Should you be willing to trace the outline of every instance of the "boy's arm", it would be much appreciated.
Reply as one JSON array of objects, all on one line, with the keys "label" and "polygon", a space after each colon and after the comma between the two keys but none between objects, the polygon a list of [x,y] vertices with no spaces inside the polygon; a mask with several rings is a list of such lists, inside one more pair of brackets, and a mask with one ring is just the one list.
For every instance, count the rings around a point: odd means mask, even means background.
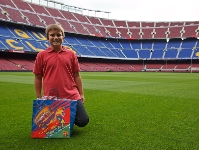
[{"label": "boy's arm", "polygon": [[42,90],[42,75],[38,74],[35,74],[35,78],[34,82],[36,95],[37,98],[41,98],[42,96],[41,92]]},{"label": "boy's arm", "polygon": [[79,72],[75,72],[74,75],[74,79],[77,86],[77,88],[79,92],[79,93],[83,104],[85,101],[84,92],[83,91],[82,80],[80,75]]}]

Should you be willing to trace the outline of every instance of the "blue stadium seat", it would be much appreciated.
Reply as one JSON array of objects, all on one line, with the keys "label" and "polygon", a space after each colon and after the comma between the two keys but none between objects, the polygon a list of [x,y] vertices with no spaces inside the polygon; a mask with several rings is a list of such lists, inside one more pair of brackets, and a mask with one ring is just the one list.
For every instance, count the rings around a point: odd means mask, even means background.
[{"label": "blue stadium seat", "polygon": [[163,40],[160,41],[159,39],[158,41],[154,41],[153,49],[156,50],[156,49],[160,49],[164,50],[166,45],[166,40],[163,41]]},{"label": "blue stadium seat", "polygon": [[122,52],[122,50],[120,49],[111,49],[109,50],[113,52],[111,53],[115,53],[113,54],[117,55],[118,58],[126,58]]},{"label": "blue stadium seat", "polygon": [[108,48],[111,48],[109,49],[114,48],[112,44],[107,40],[102,40],[100,39],[99,41]]},{"label": "blue stadium seat", "polygon": [[75,44],[73,45],[80,44],[76,39],[75,37],[70,36],[66,36],[65,39],[65,41],[71,45],[72,45]]},{"label": "blue stadium seat", "polygon": [[104,48],[105,46],[99,41],[97,40],[99,39],[89,39],[90,42],[95,46],[100,48]]},{"label": "blue stadium seat", "polygon": [[165,55],[164,58],[166,58],[170,59],[171,58],[176,59],[177,57],[178,50],[176,49],[168,49],[165,51]]},{"label": "blue stadium seat", "polygon": [[100,48],[94,47],[88,47],[90,46],[86,47],[97,57],[107,57],[109,56],[102,51],[101,50]]},{"label": "blue stadium seat", "polygon": [[2,36],[9,37],[13,37],[14,35],[10,32],[6,26],[2,25],[0,25],[0,35]]},{"label": "blue stadium seat", "polygon": [[184,39],[182,42],[181,48],[190,48],[191,49],[196,46],[196,39]]},{"label": "blue stadium seat", "polygon": [[179,51],[178,59],[190,59],[191,57],[191,55],[193,51],[191,48],[184,48]]},{"label": "blue stadium seat", "polygon": [[108,41],[113,45],[114,48],[122,49],[123,48],[119,41],[113,40]]},{"label": "blue stadium seat", "polygon": [[141,42],[142,46],[142,49],[147,49],[151,50],[152,48],[152,44],[154,43],[150,40],[151,41],[143,41]]},{"label": "blue stadium seat", "polygon": [[113,57],[113,58],[117,57],[118,59],[118,56],[109,49],[107,48],[102,48],[102,47],[99,49],[109,57]]},{"label": "blue stadium seat", "polygon": [[127,40],[124,40],[120,41],[121,44],[124,49],[132,49],[132,47],[129,41]]},{"label": "blue stadium seat", "polygon": [[146,59],[150,59],[150,51],[152,50],[142,50],[144,49],[138,51],[139,55],[139,58]]},{"label": "blue stadium seat", "polygon": [[170,39],[167,45],[167,49],[169,49],[176,48],[176,49],[180,48],[180,43],[181,45],[182,40],[174,40]]},{"label": "blue stadium seat", "polygon": [[83,37],[85,38],[81,37],[76,38],[76,40],[82,45],[89,46],[93,46],[93,44],[88,40],[86,39],[88,38]]},{"label": "blue stadium seat", "polygon": [[84,56],[97,56],[95,54],[90,51],[87,47],[79,45],[73,45],[72,48],[73,49],[81,55]]},{"label": "blue stadium seat", "polygon": [[125,55],[127,58],[131,58],[138,59],[138,56],[136,51],[134,50],[126,50],[126,49],[122,51]]},{"label": "blue stadium seat", "polygon": [[[0,38],[0,48],[1,50],[7,50],[8,49],[8,47],[6,47],[6,45],[2,42]],[[1,37],[0,37],[1,38]]]},{"label": "blue stadium seat", "polygon": [[133,49],[139,49],[137,50],[141,49],[141,42],[136,40],[130,41],[131,44]]},{"label": "blue stadium seat", "polygon": [[164,51],[161,49],[157,49],[152,51],[152,54],[151,58],[154,59],[162,59]]}]

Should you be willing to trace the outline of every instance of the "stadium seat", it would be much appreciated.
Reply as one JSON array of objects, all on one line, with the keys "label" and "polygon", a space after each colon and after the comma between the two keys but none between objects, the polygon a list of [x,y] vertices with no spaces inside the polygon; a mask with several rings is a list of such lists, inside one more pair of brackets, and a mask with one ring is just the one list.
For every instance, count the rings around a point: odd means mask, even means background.
[{"label": "stadium seat", "polygon": [[134,50],[123,50],[121,51],[125,54],[126,58],[132,58],[137,59],[138,57],[137,52]]},{"label": "stadium seat", "polygon": [[181,38],[182,36],[181,35],[182,33],[181,32],[183,28],[183,26],[179,27],[169,27],[169,31],[168,38]]},{"label": "stadium seat", "polygon": [[23,10],[29,12],[33,12],[34,13],[33,9],[28,5],[30,4],[24,1],[18,0],[13,0],[11,1],[15,4],[13,5],[16,5],[19,10]]},{"label": "stadium seat", "polygon": [[142,36],[142,39],[152,39],[154,36],[153,32],[154,28],[142,28],[142,31],[140,32],[144,33],[140,36]]},{"label": "stadium seat", "polygon": [[117,20],[113,20],[114,24],[114,26],[119,27],[127,27],[127,25],[126,21]]},{"label": "stadium seat", "polygon": [[26,24],[30,24],[29,23],[24,17],[23,19],[23,16],[18,9],[9,8],[2,6],[1,7],[2,9],[7,12],[9,20],[10,21],[12,21],[16,23]]}]

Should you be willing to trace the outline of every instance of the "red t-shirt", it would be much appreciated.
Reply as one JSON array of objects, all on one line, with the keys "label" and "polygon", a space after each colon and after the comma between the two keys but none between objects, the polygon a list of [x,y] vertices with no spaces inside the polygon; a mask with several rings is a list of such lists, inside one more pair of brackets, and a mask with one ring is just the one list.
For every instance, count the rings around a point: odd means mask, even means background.
[{"label": "red t-shirt", "polygon": [[[47,96],[56,96],[54,91],[50,89],[55,88],[58,92],[58,96],[62,98],[66,98],[76,100],[80,99],[80,97],[79,93],[77,89],[77,86],[74,80],[74,72],[79,72],[80,69],[78,60],[75,54],[70,50],[68,50],[64,47],[62,47],[62,51],[58,52],[52,49],[52,47],[48,47],[45,51],[42,51],[38,53],[35,61],[33,72],[35,74],[41,74],[43,77],[43,81],[44,95]],[[49,93],[50,90],[53,91]]]}]

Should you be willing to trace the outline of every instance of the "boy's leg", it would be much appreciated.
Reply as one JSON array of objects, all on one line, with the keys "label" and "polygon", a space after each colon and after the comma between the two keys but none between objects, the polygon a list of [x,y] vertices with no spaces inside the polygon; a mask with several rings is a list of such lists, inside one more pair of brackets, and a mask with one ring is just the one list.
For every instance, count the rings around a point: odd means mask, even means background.
[{"label": "boy's leg", "polygon": [[77,107],[75,120],[75,124],[79,127],[83,127],[87,125],[89,121],[89,118],[87,114],[83,104],[81,100],[78,100],[77,103]]}]

